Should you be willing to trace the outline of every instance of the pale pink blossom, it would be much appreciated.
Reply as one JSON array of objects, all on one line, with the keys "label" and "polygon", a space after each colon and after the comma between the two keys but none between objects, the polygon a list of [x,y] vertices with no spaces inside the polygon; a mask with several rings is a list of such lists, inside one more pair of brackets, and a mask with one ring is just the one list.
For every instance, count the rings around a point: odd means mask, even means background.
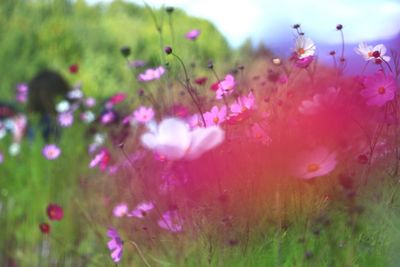
[{"label": "pale pink blossom", "polygon": [[42,153],[45,158],[49,160],[54,160],[60,156],[61,152],[60,148],[58,147],[54,144],[48,144],[43,148]]},{"label": "pale pink blossom", "polygon": [[73,123],[74,119],[73,114],[74,113],[66,111],[68,112],[63,112],[58,114],[58,122],[61,127],[70,127]]},{"label": "pale pink blossom", "polygon": [[165,72],[165,70],[163,66],[159,66],[158,68],[152,69],[151,68],[147,69],[144,73],[139,74],[138,79],[140,81],[147,81],[158,80]]},{"label": "pale pink blossom", "polygon": [[183,220],[182,218],[176,210],[171,210],[173,211],[166,211],[158,221],[158,225],[162,228],[169,231],[174,233],[183,231]]},{"label": "pale pink blossom", "polygon": [[152,107],[147,107],[141,106],[135,110],[133,114],[136,121],[140,123],[146,123],[150,121],[154,118],[154,109],[153,111]]},{"label": "pale pink blossom", "polygon": [[118,205],[114,207],[113,211],[113,215],[116,217],[121,217],[125,215],[127,215],[128,211],[128,207],[126,203],[122,203],[118,204]]},{"label": "pale pink blossom", "polygon": [[223,80],[218,83],[218,88],[216,91],[216,99],[223,99],[224,96],[232,94],[236,85],[236,83],[233,75],[229,74],[225,76],[224,80]]},{"label": "pale pink blossom", "polygon": [[324,176],[332,172],[335,168],[337,164],[336,153],[329,150],[324,147],[318,147],[318,148],[305,152],[300,155],[295,163],[294,174],[296,176],[303,179],[309,179],[317,177]]},{"label": "pale pink blossom", "polygon": [[226,106],[223,106],[223,107],[219,109],[218,106],[213,106],[211,110],[211,111],[204,113],[203,116],[206,122],[207,127],[213,125],[219,125],[224,122],[227,114],[227,110]]},{"label": "pale pink blossom", "polygon": [[390,101],[394,99],[396,91],[396,83],[393,77],[389,74],[385,75],[383,72],[379,71],[373,75],[365,78],[364,82],[365,88],[360,93],[367,101],[367,105],[376,106],[380,107]]},{"label": "pale pink blossom", "polygon": [[230,107],[231,112],[238,114],[248,111],[254,108],[255,106],[255,100],[254,96],[252,92],[251,92],[246,96],[242,96],[237,99],[235,103],[231,104]]},{"label": "pale pink blossom", "polygon": [[138,204],[135,209],[127,214],[128,217],[144,218],[148,213],[150,211],[153,209],[154,209],[154,204],[151,202],[142,202]]}]

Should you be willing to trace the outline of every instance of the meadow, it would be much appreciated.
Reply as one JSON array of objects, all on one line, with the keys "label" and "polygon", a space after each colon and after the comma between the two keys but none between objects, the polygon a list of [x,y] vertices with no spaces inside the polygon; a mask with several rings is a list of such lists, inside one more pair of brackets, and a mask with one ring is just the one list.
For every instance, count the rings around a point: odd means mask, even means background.
[{"label": "meadow", "polygon": [[[88,5],[83,1],[19,1],[5,0],[0,3],[0,31],[6,37],[0,44],[0,57],[4,63],[0,67],[2,75],[1,100],[14,105],[0,108],[0,266],[166,266],[216,266],[220,267],[243,266],[349,266],[394,267],[400,265],[399,130],[399,51],[382,43],[361,43],[356,47],[332,46],[332,63],[318,62],[318,46],[298,23],[287,31],[294,36],[291,56],[287,58],[274,54],[262,45],[255,48],[248,43],[237,49],[230,48],[223,36],[207,21],[187,16],[183,11],[168,6],[158,9],[115,1],[109,5]],[[32,112],[29,103],[29,80],[42,69],[53,69],[60,73],[72,87],[67,96],[55,100],[49,139],[42,137],[41,114]],[[346,74],[346,53],[357,53],[362,66],[357,76]],[[346,25],[331,25],[339,38],[346,36]]]}]

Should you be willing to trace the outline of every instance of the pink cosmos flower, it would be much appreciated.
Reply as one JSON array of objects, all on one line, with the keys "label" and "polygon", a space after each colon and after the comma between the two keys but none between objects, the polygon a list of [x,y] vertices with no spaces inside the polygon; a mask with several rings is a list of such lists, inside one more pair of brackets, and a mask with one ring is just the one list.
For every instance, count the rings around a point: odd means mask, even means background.
[{"label": "pink cosmos flower", "polygon": [[158,68],[152,69],[151,68],[147,69],[144,73],[139,74],[138,79],[140,81],[147,81],[158,80],[165,72],[165,70],[163,66],[159,66]]},{"label": "pink cosmos flower", "polygon": [[112,239],[107,243],[108,248],[111,252],[111,256],[112,260],[116,263],[120,262],[121,258],[122,258],[123,246],[123,242],[118,233],[116,229],[109,227],[106,235]]},{"label": "pink cosmos flower", "polygon": [[197,29],[194,29],[190,31],[185,34],[186,39],[191,40],[193,41],[197,39],[201,32],[201,31]]},{"label": "pink cosmos flower", "polygon": [[236,85],[235,80],[233,75],[229,74],[227,75],[226,75],[224,80],[220,81],[218,84],[218,88],[216,91],[216,99],[222,99],[223,97],[223,96],[232,94],[233,91]]},{"label": "pink cosmos flower", "polygon": [[227,110],[226,106],[223,106],[220,110],[217,106],[213,106],[211,110],[211,111],[204,113],[203,115],[207,125],[207,127],[213,125],[218,125],[225,121],[226,116],[227,114]]},{"label": "pink cosmos flower", "polygon": [[121,217],[127,214],[128,210],[128,207],[126,203],[122,203],[118,204],[118,205],[114,207],[113,211],[113,215],[116,217]]},{"label": "pink cosmos flower", "polygon": [[103,148],[104,149],[101,149],[99,153],[95,155],[95,156],[91,161],[89,165],[90,168],[95,168],[93,167],[99,166],[100,170],[103,171],[107,168],[108,165],[111,158],[111,156],[107,149]]},{"label": "pink cosmos flower", "polygon": [[332,152],[328,150],[324,147],[319,147],[313,150],[303,153],[297,160],[295,168],[294,173],[297,177],[305,179],[309,179],[326,175],[332,172],[335,168],[337,164],[336,153]]},{"label": "pink cosmos flower", "polygon": [[265,131],[258,123],[255,123],[251,126],[249,135],[254,141],[262,143],[263,145],[267,145],[271,143],[271,138],[267,135]]},{"label": "pink cosmos flower", "polygon": [[141,136],[141,141],[144,146],[152,150],[158,154],[171,160],[178,160],[183,158],[188,159],[195,159],[201,156],[202,154],[220,144],[224,139],[224,131],[218,126],[212,126],[205,128],[198,128],[191,130],[185,122],[174,118],[169,118],[164,120],[158,125],[154,125],[149,129],[151,130]]},{"label": "pink cosmos flower", "polygon": [[187,119],[188,124],[190,128],[190,129],[194,129],[200,127],[204,126],[203,125],[202,119],[200,115],[199,114],[195,114],[191,116]]},{"label": "pink cosmos flower", "polygon": [[158,221],[158,225],[162,228],[169,231],[174,233],[183,231],[183,220],[179,214],[176,210],[171,210],[173,211],[166,211]]},{"label": "pink cosmos flower", "polygon": [[340,88],[330,87],[329,87],[324,94],[315,94],[312,99],[309,99],[302,101],[300,107],[298,108],[299,112],[304,114],[306,115],[310,115],[317,114],[321,109],[322,108],[334,102],[340,91]]},{"label": "pink cosmos flower", "polygon": [[54,160],[54,159],[58,158],[61,153],[61,151],[59,147],[58,147],[54,144],[48,144],[43,148],[42,153],[46,159],[50,160]]},{"label": "pink cosmos flower", "polygon": [[73,114],[72,112],[63,112],[58,114],[58,122],[61,127],[70,127],[73,123],[74,119]]},{"label": "pink cosmos flower", "polygon": [[132,217],[143,218],[147,215],[147,213],[153,209],[154,209],[154,204],[151,202],[142,202],[138,204],[134,210],[127,214],[128,217]]},{"label": "pink cosmos flower", "polygon": [[369,105],[381,107],[389,101],[393,100],[395,96],[396,88],[396,83],[392,75],[385,75],[383,72],[379,71],[372,76],[366,77],[364,81],[365,88],[359,93],[367,99],[367,105]]},{"label": "pink cosmos flower", "polygon": [[50,220],[54,220],[59,221],[62,219],[64,214],[63,211],[62,207],[56,204],[49,204],[47,208],[47,214]]},{"label": "pink cosmos flower", "polygon": [[154,118],[154,109],[153,111],[152,107],[147,107],[141,106],[135,110],[133,114],[135,119],[140,123],[146,123],[150,121]]},{"label": "pink cosmos flower", "polygon": [[238,98],[236,102],[230,105],[230,108],[231,112],[238,114],[248,111],[254,108],[255,106],[255,100],[254,96],[252,92],[251,92],[247,95],[249,96],[242,96]]}]

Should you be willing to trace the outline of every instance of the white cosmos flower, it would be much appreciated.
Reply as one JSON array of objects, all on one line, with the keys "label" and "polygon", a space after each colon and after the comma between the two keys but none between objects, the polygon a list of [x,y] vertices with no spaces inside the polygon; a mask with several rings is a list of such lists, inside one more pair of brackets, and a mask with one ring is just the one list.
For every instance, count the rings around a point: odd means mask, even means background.
[{"label": "white cosmos flower", "polygon": [[314,55],[316,47],[313,41],[309,38],[302,35],[301,35],[297,37],[295,44],[295,51],[299,59],[305,58]]},{"label": "white cosmos flower", "polygon": [[158,125],[153,125],[149,127],[150,131],[142,135],[141,138],[142,144],[146,147],[171,160],[178,160],[183,158],[190,159],[195,159],[202,155],[205,152],[220,144],[224,139],[224,131],[218,126],[213,126],[206,128],[196,128],[191,130],[185,122],[174,118],[166,118]]},{"label": "white cosmos flower", "polygon": [[355,52],[363,57],[366,61],[374,59],[373,53],[376,51],[379,52],[379,57],[383,60],[387,62],[390,61],[391,58],[389,56],[385,56],[387,49],[383,44],[379,44],[374,47],[363,42],[361,43],[360,43],[358,47],[354,49]]}]

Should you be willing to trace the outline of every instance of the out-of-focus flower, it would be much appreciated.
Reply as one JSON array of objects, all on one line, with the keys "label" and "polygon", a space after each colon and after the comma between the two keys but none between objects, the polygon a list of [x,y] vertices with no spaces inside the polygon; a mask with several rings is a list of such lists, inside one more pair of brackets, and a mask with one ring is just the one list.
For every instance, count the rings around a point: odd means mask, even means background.
[{"label": "out-of-focus flower", "polygon": [[113,210],[113,213],[115,217],[121,217],[127,214],[128,210],[128,207],[126,203],[122,203],[118,204]]},{"label": "out-of-focus flower", "polygon": [[340,88],[330,87],[329,87],[324,94],[315,94],[312,99],[302,101],[300,107],[298,108],[299,112],[304,114],[306,115],[310,115],[317,114],[321,109],[322,108],[334,102],[338,95],[340,91]]},{"label": "out-of-focus flower", "polygon": [[199,114],[195,114],[191,116],[187,119],[188,124],[190,128],[190,129],[194,129],[198,127],[202,127],[203,125],[201,116]]},{"label": "out-of-focus flower", "polygon": [[141,106],[135,110],[133,114],[136,121],[140,123],[146,123],[150,121],[154,118],[154,110],[150,107]]},{"label": "out-of-focus flower", "polygon": [[140,81],[147,81],[158,80],[165,72],[165,70],[163,66],[159,66],[158,68],[152,69],[151,68],[147,69],[144,73],[139,74],[138,79]]},{"label": "out-of-focus flower", "polygon": [[101,115],[101,123],[105,125],[110,123],[114,121],[116,117],[113,111],[109,110],[111,111],[108,111]]},{"label": "out-of-focus flower", "polygon": [[[365,61],[374,60],[375,58],[375,63],[379,64],[383,61],[382,60],[387,62],[391,59],[389,56],[385,56],[385,55],[387,51],[386,47],[382,44],[379,44],[374,47],[371,46],[366,44],[367,43],[361,42],[358,47],[354,49],[355,52],[363,57]],[[380,61],[378,60],[376,59],[380,59]]]},{"label": "out-of-focus flower", "polygon": [[118,233],[116,229],[109,227],[107,232],[107,236],[112,239],[107,243],[108,248],[110,251],[112,260],[116,263],[120,262],[121,258],[122,258],[123,246],[123,242]]},{"label": "out-of-focus flower", "polygon": [[267,135],[265,131],[259,124],[260,123],[255,123],[251,126],[250,130],[249,135],[252,140],[262,143],[263,145],[267,145],[271,143],[271,138]]},{"label": "out-of-focus flower", "polygon": [[197,29],[194,29],[190,31],[185,34],[185,38],[189,40],[192,40],[193,41],[197,39],[201,32],[201,31]]},{"label": "out-of-focus flower", "polygon": [[371,76],[366,77],[364,81],[365,89],[360,92],[361,95],[367,99],[367,105],[377,106],[380,107],[389,101],[393,100],[395,96],[396,90],[396,83],[393,77],[389,74],[386,75],[380,71]]},{"label": "out-of-focus flower", "polygon": [[223,106],[223,107],[219,109],[217,106],[213,106],[211,110],[211,111],[204,113],[203,116],[206,122],[207,126],[207,127],[213,125],[218,125],[224,122],[227,114],[227,110],[226,106]]},{"label": "out-of-focus flower", "polygon": [[49,204],[46,211],[47,211],[47,214],[50,220],[60,221],[63,218],[64,214],[62,207],[56,204]]},{"label": "out-of-focus flower", "polygon": [[79,69],[79,65],[77,64],[72,64],[74,65],[70,65],[69,70],[70,73],[75,74],[77,73]]},{"label": "out-of-focus flower", "polygon": [[127,96],[126,93],[120,92],[115,94],[109,98],[108,102],[112,104],[113,106],[118,104],[122,102],[126,99]]},{"label": "out-of-focus flower", "polygon": [[141,136],[141,141],[144,146],[165,157],[171,160],[178,160],[184,158],[189,159],[193,159],[197,158],[207,151],[220,144],[224,138],[224,132],[219,126],[212,126],[205,128],[197,128],[191,131],[185,122],[174,118],[169,118],[163,120],[158,126],[154,125],[150,131]]},{"label": "out-of-focus flower", "polygon": [[74,89],[70,91],[69,91],[67,95],[68,99],[75,100],[81,99],[83,96],[83,92],[79,89],[81,88],[76,88]]},{"label": "out-of-focus flower", "polygon": [[73,114],[72,112],[63,112],[58,114],[58,121],[60,126],[63,127],[70,127],[73,123],[74,119]]},{"label": "out-of-focus flower", "polygon": [[58,158],[60,156],[61,152],[60,148],[58,147],[54,144],[48,144],[43,148],[42,153],[45,158],[49,160],[54,160]]},{"label": "out-of-focus flower", "polygon": [[103,148],[104,149],[101,149],[99,153],[97,153],[93,159],[91,161],[89,165],[90,168],[95,168],[93,167],[99,166],[99,167],[101,171],[105,171],[105,170],[107,167],[111,158],[111,156],[107,149]]},{"label": "out-of-focus flower", "polygon": [[143,218],[148,214],[148,212],[154,209],[154,204],[151,202],[142,202],[138,204],[134,210],[127,214],[128,217],[132,217]]},{"label": "out-of-focus flower", "polygon": [[19,83],[21,84],[17,84],[16,89],[17,92],[16,97],[17,102],[24,103],[28,102],[27,101],[28,95],[28,85],[24,83]]},{"label": "out-of-focus flower", "polygon": [[255,104],[255,100],[254,96],[252,92],[248,92],[250,93],[246,96],[242,96],[237,99],[235,103],[231,104],[230,107],[231,112],[238,114],[248,111],[254,108]]},{"label": "out-of-focus flower", "polygon": [[188,112],[189,112],[187,107],[181,104],[174,104],[171,109],[171,113],[175,116],[182,118],[184,118],[188,116]]},{"label": "out-of-focus flower", "polygon": [[89,111],[86,111],[80,114],[80,117],[82,121],[86,123],[90,123],[94,121],[95,119],[95,114],[91,111],[87,110]]},{"label": "out-of-focus flower", "polygon": [[70,103],[68,101],[64,100],[57,103],[56,107],[56,111],[59,113],[66,112],[70,109]]},{"label": "out-of-focus flower", "polygon": [[298,36],[295,42],[295,52],[297,56],[298,59],[302,59],[307,57],[312,56],[315,54],[316,47],[313,41],[309,38],[304,36],[305,35],[301,35],[299,36]]},{"label": "out-of-focus flower", "polygon": [[20,152],[20,144],[15,142],[13,143],[9,146],[9,153],[11,156],[15,156],[19,154]]},{"label": "out-of-focus flower", "polygon": [[194,82],[198,85],[203,85],[207,82],[208,78],[204,76],[205,77],[200,77],[194,80]]},{"label": "out-of-focus flower", "polygon": [[51,228],[49,224],[47,223],[41,223],[39,226],[40,231],[44,234],[46,234],[50,233]]},{"label": "out-of-focus flower", "polygon": [[87,108],[91,108],[95,106],[96,104],[96,99],[92,97],[89,97],[84,100],[84,104]]},{"label": "out-of-focus flower", "polygon": [[27,127],[27,120],[26,116],[22,114],[17,114],[19,115],[14,116],[11,120],[13,124],[13,130],[12,128],[13,134],[13,141],[16,143],[20,143],[26,131]]},{"label": "out-of-focus flower", "polygon": [[319,147],[313,150],[303,153],[298,159],[295,167],[294,174],[298,177],[304,179],[310,179],[312,178],[326,175],[332,172],[335,168],[337,164],[336,153],[330,151],[324,147]]},{"label": "out-of-focus flower", "polygon": [[235,80],[233,75],[229,74],[227,75],[226,75],[224,80],[220,81],[218,84],[218,88],[216,91],[216,99],[222,99],[224,96],[232,94],[233,91],[236,85]]},{"label": "out-of-focus flower", "polygon": [[2,164],[4,160],[4,156],[2,152],[0,150],[0,164]]},{"label": "out-of-focus flower", "polygon": [[162,228],[171,232],[181,232],[183,229],[183,220],[182,218],[176,210],[172,210],[170,211],[166,211],[158,221],[158,225]]}]

